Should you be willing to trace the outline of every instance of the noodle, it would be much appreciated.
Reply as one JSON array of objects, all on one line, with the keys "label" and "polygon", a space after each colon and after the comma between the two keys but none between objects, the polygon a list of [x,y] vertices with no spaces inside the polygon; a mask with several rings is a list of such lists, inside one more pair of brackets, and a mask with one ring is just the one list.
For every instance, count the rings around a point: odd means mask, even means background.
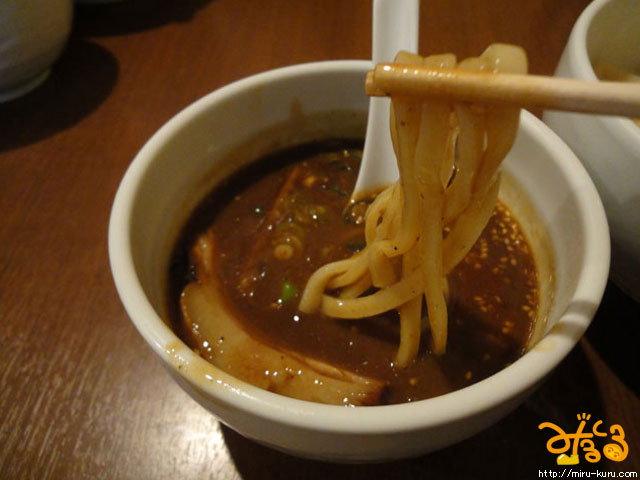
[{"label": "noodle", "polygon": [[[467,254],[488,222],[497,199],[500,183],[499,166],[513,144],[518,127],[519,109],[511,106],[459,103],[393,96],[391,112],[391,136],[398,163],[399,180],[379,194],[366,211],[365,235],[366,247],[353,257],[323,266],[311,276],[304,290],[299,307],[301,311],[309,313],[319,310],[331,317],[349,319],[366,318],[397,308],[400,319],[400,343],[395,360],[396,365],[406,367],[417,355],[422,334],[422,299],[425,299],[432,351],[437,354],[445,353],[447,340],[447,275]],[[480,57],[467,59],[456,65],[456,57],[450,54],[425,57],[400,51],[396,58],[397,63],[423,64],[432,67],[526,73],[526,58],[522,48],[494,43]]]}]

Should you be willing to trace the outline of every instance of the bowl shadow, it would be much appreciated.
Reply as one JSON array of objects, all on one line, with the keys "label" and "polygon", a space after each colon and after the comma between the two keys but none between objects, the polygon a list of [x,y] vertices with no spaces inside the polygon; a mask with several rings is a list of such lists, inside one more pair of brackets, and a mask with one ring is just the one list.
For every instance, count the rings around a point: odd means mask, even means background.
[{"label": "bowl shadow", "polygon": [[94,43],[72,37],[63,54],[54,66],[47,80],[36,89],[24,96],[5,103],[0,103],[0,123],[3,127],[0,137],[0,152],[6,151],[33,143],[51,136],[75,124],[95,110],[104,101],[115,86],[119,72],[118,62],[112,54],[102,47]]},{"label": "bowl shadow", "polygon": [[590,327],[587,331],[586,336],[593,347],[609,367],[619,378],[636,396],[640,396],[640,377],[636,368],[640,363],[640,351],[637,347],[640,343],[640,303],[636,302],[610,281],[605,290],[601,303]]},{"label": "bowl shadow", "polygon": [[74,33],[82,37],[123,35],[148,30],[172,23],[184,23],[190,21],[196,13],[212,0],[128,0],[120,2],[99,4],[85,4],[75,5]]}]

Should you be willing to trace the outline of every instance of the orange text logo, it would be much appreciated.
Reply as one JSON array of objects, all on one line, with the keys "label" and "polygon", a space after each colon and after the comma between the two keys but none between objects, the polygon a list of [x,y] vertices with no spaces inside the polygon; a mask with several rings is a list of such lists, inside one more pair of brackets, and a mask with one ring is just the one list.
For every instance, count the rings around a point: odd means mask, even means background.
[{"label": "orange text logo", "polygon": [[[550,422],[544,422],[538,425],[539,430],[547,428],[554,430],[557,434],[552,437],[547,441],[546,448],[550,453],[558,455],[557,460],[557,465],[575,465],[579,463],[579,450],[581,449],[587,461],[593,463],[599,462],[603,454],[609,460],[620,462],[626,459],[628,455],[628,446],[625,440],[624,429],[619,424],[612,425],[607,433],[606,429],[601,430],[602,426],[602,420],[595,421],[591,428],[591,432],[584,430],[592,415],[583,413],[577,415],[579,422],[576,433],[567,433],[560,427]],[[601,450],[597,449],[594,440],[599,438],[602,443],[608,441]]]}]

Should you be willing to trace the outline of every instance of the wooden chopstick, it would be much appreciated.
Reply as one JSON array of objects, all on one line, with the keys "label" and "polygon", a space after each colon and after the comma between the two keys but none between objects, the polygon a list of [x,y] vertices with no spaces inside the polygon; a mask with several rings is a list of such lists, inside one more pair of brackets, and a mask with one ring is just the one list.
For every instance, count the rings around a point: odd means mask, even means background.
[{"label": "wooden chopstick", "polygon": [[511,104],[525,107],[588,113],[593,113],[631,117],[640,117],[640,84],[605,81],[583,81],[556,77],[480,72],[446,69],[436,69],[417,65],[381,63],[367,74],[365,90],[369,96],[378,96],[401,95],[422,97],[437,96],[444,99],[474,102]]}]

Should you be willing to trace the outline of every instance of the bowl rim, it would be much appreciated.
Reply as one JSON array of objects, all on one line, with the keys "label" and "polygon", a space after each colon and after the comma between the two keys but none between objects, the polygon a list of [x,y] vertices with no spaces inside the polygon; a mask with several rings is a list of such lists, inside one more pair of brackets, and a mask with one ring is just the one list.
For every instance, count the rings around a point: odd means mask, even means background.
[{"label": "bowl rim", "polygon": [[586,300],[590,302],[582,311],[565,311],[557,323],[568,322],[573,326],[569,333],[551,330],[542,341],[554,346],[552,353],[533,348],[514,363],[486,379],[465,388],[437,397],[405,404],[350,408],[342,406],[325,405],[287,397],[263,390],[236,379],[207,363],[217,373],[218,381],[196,383],[168,357],[167,344],[180,345],[179,354],[183,362],[205,362],[183,343],[162,320],[147,298],[136,272],[130,243],[132,207],[136,192],[153,160],[168,139],[178,134],[183,126],[224,99],[257,85],[310,75],[333,73],[360,73],[365,74],[372,62],[364,60],[334,60],[288,66],[257,74],[237,81],[212,92],[191,104],[168,121],[147,141],[129,166],[117,190],[111,211],[108,233],[109,260],[116,288],[127,313],[142,336],[170,370],[204,392],[207,398],[241,412],[292,427],[325,432],[382,435],[422,430],[458,421],[491,409],[535,386],[563,360],[588,327],[604,292],[609,268],[609,234],[603,207],[594,185],[577,158],[555,133],[529,112],[523,111],[520,124],[533,139],[563,158],[558,164],[572,186],[582,192],[575,200],[583,215],[585,244],[583,269],[571,300]]},{"label": "bowl rim", "polygon": [[[567,47],[572,74],[578,78],[590,81],[599,81],[592,64],[587,48],[587,37],[593,21],[605,6],[618,0],[593,0],[583,11],[579,16],[570,34]],[[627,144],[629,148],[640,149],[640,128],[630,118],[615,116],[607,116],[602,115],[592,118],[600,118],[620,143]]]}]

